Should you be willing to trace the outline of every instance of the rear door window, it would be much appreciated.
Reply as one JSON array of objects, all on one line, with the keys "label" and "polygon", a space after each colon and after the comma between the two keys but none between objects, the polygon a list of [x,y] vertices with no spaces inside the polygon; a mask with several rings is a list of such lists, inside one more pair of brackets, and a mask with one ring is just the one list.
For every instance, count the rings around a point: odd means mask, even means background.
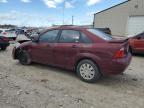
[{"label": "rear door window", "polygon": [[79,42],[80,38],[80,34],[79,31],[73,30],[62,30],[61,35],[59,41],[59,42],[64,43],[75,43]]},{"label": "rear door window", "polygon": [[84,43],[92,43],[92,40],[83,33],[81,33],[81,42]]}]

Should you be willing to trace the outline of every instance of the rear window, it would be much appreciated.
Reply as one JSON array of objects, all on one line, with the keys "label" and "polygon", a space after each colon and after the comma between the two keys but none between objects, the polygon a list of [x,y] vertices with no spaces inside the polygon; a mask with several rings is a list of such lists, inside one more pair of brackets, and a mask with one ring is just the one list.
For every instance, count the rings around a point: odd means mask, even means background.
[{"label": "rear window", "polygon": [[113,39],[112,36],[101,31],[96,29],[87,29],[88,31],[97,36],[103,39],[108,41]]}]

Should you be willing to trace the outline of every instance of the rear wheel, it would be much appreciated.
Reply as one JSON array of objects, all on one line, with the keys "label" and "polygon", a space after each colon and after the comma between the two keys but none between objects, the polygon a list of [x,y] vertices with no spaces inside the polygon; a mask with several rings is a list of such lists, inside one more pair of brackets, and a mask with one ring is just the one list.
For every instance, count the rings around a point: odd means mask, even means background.
[{"label": "rear wheel", "polygon": [[77,66],[77,74],[81,80],[86,81],[84,82],[92,83],[97,81],[101,76],[101,74],[99,70],[97,65],[92,61],[87,59],[80,61]]},{"label": "rear wheel", "polygon": [[19,58],[19,62],[24,65],[28,65],[31,64],[31,58],[28,52],[26,51],[22,51],[19,53],[19,57],[17,58]]}]

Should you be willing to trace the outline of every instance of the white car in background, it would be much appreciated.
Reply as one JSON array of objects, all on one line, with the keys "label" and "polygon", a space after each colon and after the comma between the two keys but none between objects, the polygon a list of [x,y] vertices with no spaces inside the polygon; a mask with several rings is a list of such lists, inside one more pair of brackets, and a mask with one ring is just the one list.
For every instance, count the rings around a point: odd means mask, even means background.
[{"label": "white car in background", "polygon": [[17,35],[16,36],[16,32],[15,29],[0,29],[0,35],[1,35],[10,39],[15,40]]},{"label": "white car in background", "polygon": [[40,34],[43,30],[44,29],[19,29],[17,32],[16,42],[20,43],[20,44],[27,41],[31,41],[31,39],[33,39],[36,35],[37,37],[39,33]]},{"label": "white car in background", "polygon": [[19,43],[23,43],[24,42],[32,40],[27,36],[26,35],[26,31],[28,30],[18,29],[16,32],[17,36],[15,41]]}]

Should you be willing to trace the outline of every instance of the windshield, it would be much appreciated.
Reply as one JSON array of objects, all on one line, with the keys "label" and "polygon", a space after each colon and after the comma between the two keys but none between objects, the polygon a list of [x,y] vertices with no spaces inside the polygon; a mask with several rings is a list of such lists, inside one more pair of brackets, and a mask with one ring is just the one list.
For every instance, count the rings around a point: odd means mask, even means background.
[{"label": "windshield", "polygon": [[112,40],[113,39],[111,35],[107,34],[96,29],[87,29],[88,31],[101,38],[108,41],[108,40]]}]

